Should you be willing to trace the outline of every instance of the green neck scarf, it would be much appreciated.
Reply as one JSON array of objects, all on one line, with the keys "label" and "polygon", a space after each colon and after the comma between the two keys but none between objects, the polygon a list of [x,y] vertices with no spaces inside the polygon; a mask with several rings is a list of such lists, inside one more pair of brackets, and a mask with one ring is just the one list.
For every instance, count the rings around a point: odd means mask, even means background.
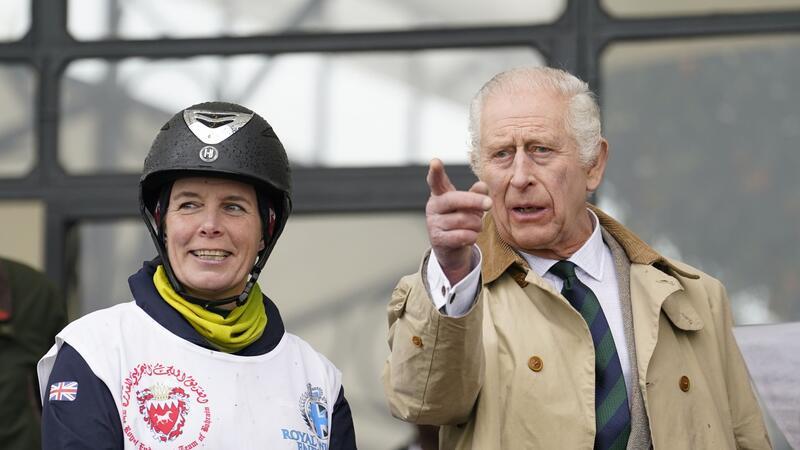
[{"label": "green neck scarf", "polygon": [[221,351],[228,353],[238,352],[254,342],[263,334],[267,323],[267,318],[260,289],[257,282],[253,287],[245,304],[235,308],[225,317],[207,310],[201,306],[188,302],[175,292],[168,280],[163,266],[159,264],[153,278],[156,289],[164,300],[182,315],[199,334]]}]

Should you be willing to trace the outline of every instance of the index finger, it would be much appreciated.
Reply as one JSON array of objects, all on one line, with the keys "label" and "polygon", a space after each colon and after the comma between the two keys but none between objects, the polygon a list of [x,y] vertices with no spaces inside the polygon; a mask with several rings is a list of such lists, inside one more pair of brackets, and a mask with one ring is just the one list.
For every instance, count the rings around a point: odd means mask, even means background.
[{"label": "index finger", "polygon": [[457,190],[451,182],[445,171],[442,161],[437,158],[433,158],[430,163],[429,170],[426,180],[431,190],[431,194],[436,196],[444,194],[444,193]]}]

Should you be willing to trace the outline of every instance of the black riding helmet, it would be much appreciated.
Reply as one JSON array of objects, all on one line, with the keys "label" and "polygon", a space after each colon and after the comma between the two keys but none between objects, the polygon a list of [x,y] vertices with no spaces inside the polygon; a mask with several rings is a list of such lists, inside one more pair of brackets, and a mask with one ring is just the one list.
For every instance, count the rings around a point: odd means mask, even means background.
[{"label": "black riding helmet", "polygon": [[[169,280],[174,290],[188,301],[210,308],[234,302],[240,305],[245,302],[286,223],[291,212],[291,175],[288,159],[283,146],[271,126],[259,115],[240,105],[221,102],[207,102],[188,107],[175,115],[160,129],[145,160],[139,187],[139,200],[141,214],[154,242]],[[205,300],[189,295],[174,275],[165,246],[163,231],[163,217],[167,209],[172,184],[177,179],[194,176],[221,177],[251,184],[255,187],[261,219],[265,246],[259,253],[244,290],[239,296],[218,300]]]}]

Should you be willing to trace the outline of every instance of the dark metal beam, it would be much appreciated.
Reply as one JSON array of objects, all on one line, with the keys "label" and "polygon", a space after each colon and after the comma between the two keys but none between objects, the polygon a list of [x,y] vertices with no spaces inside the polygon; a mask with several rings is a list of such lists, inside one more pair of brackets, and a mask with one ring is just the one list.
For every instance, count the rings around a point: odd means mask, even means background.
[{"label": "dark metal beam", "polygon": [[268,54],[318,52],[404,51],[449,48],[475,48],[480,47],[533,45],[559,37],[566,30],[554,25],[542,26],[515,26],[480,28],[377,32],[342,33],[290,33],[271,36],[181,39],[78,42],[61,44],[56,50],[60,56],[66,59],[91,58],[120,59],[130,57],[165,58],[204,55]]},{"label": "dark metal beam", "polygon": [[[85,58],[120,60],[131,57],[162,58],[183,58],[201,55],[272,55],[309,52],[382,52],[444,49],[525,46],[538,49],[551,65],[562,67],[585,79],[598,91],[601,81],[598,62],[605,47],[614,42],[625,41],[788,33],[800,33],[800,11],[631,19],[611,17],[601,8],[597,1],[569,0],[562,16],[553,23],[532,25],[425,28],[389,31],[335,32],[299,32],[292,30],[272,35],[187,39],[75,41],[67,31],[68,2],[61,0],[36,0],[31,2],[32,22],[30,31],[19,41],[0,44],[0,63],[23,63],[35,68],[38,82],[35,102],[37,166],[27,175],[14,179],[0,179],[0,199],[41,199],[46,205],[46,268],[62,287],[66,280],[67,236],[70,225],[82,220],[102,220],[138,216],[137,192],[138,174],[98,174],[89,176],[66,173],[59,165],[58,138],[63,70],[70,61]],[[404,167],[337,168],[295,167],[295,211],[300,214],[351,211],[423,210],[428,193],[425,165]],[[466,188],[475,180],[467,166],[448,166],[448,173],[458,187]],[[310,9],[315,0],[307,4]]]},{"label": "dark metal beam", "polygon": [[[329,169],[323,168],[294,168],[293,173],[294,183],[293,200],[295,212],[300,213],[389,211],[394,210],[419,210],[423,208],[429,194],[429,189],[426,183],[427,166],[408,166],[404,167],[382,167]],[[33,198],[43,198],[51,200],[63,209],[63,214],[97,217],[112,217],[116,215],[133,216],[138,215],[138,175],[97,175],[93,176],[70,176],[68,188],[56,185],[32,185],[20,186],[16,180],[0,180],[0,199]],[[447,168],[449,177],[457,187],[466,189],[477,180],[467,166],[452,165]]]},{"label": "dark metal beam", "polygon": [[800,11],[795,11],[755,14],[735,14],[655,18],[633,20],[629,19],[623,20],[610,18],[598,8],[593,16],[594,40],[596,44],[603,45],[611,40],[648,39],[666,39],[690,37],[715,37],[729,35],[792,33],[800,32]]}]

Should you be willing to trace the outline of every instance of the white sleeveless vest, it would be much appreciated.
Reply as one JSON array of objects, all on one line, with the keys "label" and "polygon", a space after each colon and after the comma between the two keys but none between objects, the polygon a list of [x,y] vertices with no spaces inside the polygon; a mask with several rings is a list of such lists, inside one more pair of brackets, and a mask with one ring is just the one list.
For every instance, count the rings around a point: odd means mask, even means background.
[{"label": "white sleeveless vest", "polygon": [[98,378],[107,385],[116,403],[122,425],[126,449],[189,449],[193,448],[298,449],[324,450],[328,448],[333,409],[341,387],[341,374],[337,368],[302,339],[286,332],[272,352],[256,356],[238,356],[206,349],[184,340],[165,329],[134,303],[130,302],[92,313],[70,324],[58,334],[55,344],[38,364],[40,392],[45,402],[48,398],[47,383],[59,348],[65,342],[77,350]]}]

